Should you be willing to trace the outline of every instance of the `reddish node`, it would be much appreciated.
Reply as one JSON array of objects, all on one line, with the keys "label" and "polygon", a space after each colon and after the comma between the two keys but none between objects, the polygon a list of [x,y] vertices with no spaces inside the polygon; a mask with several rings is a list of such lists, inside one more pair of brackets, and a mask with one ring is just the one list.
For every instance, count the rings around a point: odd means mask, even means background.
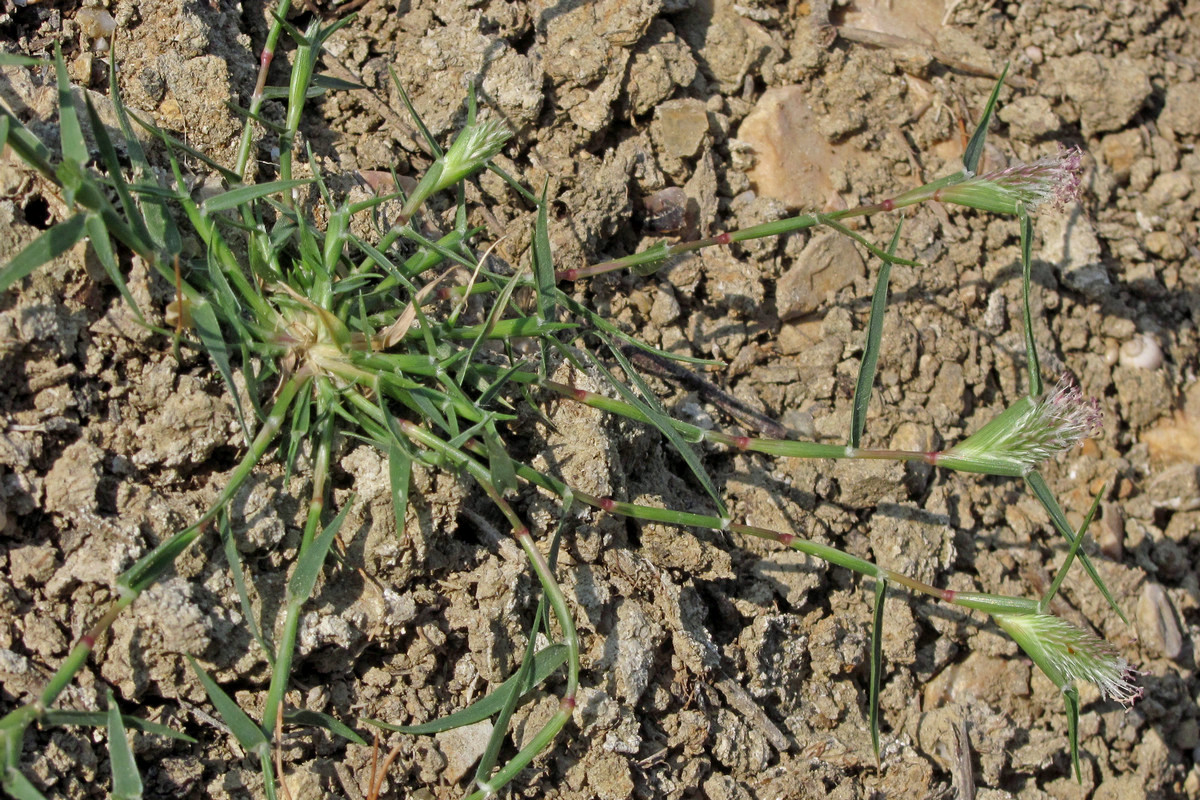
[{"label": "reddish node", "polygon": [[888,198],[883,201],[880,205],[884,211],[890,211],[894,210],[895,206],[894,200],[892,198]]},{"label": "reddish node", "polygon": [[580,402],[586,402],[590,393],[588,391],[576,388],[572,390],[572,392],[574,399]]},{"label": "reddish node", "polygon": [[563,270],[558,273],[558,279],[566,281],[573,281],[577,279],[578,275],[578,268],[568,268],[570,269]]},{"label": "reddish node", "polygon": [[781,533],[779,536],[779,542],[785,546],[790,546],[795,539],[795,535],[788,533]]},{"label": "reddish node", "polygon": [[750,437],[744,436],[733,437],[733,444],[740,450],[746,450],[750,445],[752,441]]},{"label": "reddish node", "polygon": [[722,245],[726,245],[730,244],[731,240],[731,235],[727,232],[723,232],[714,237],[716,244]]},{"label": "reddish node", "polygon": [[603,510],[607,512],[612,512],[616,504],[612,498],[604,497],[597,501],[598,506]]},{"label": "reddish node", "polygon": [[936,465],[942,452],[938,451],[930,451],[925,453],[925,459],[929,465]]},{"label": "reddish node", "polygon": [[569,697],[564,697],[560,702],[560,710],[573,711],[576,705],[576,699],[573,695]]},{"label": "reddish node", "polygon": [[95,644],[95,637],[90,634],[85,634],[80,637],[80,643],[89,649],[93,649]]},{"label": "reddish node", "polygon": [[513,533],[514,537],[518,539],[529,538],[530,534],[529,529],[523,526],[518,528],[514,528]]},{"label": "reddish node", "polygon": [[957,596],[957,592],[954,590],[944,589],[941,593],[941,597],[943,601],[949,602],[953,602]]},{"label": "reddish node", "polygon": [[438,289],[437,293],[439,300],[449,300],[452,296],[452,289],[446,287]]}]

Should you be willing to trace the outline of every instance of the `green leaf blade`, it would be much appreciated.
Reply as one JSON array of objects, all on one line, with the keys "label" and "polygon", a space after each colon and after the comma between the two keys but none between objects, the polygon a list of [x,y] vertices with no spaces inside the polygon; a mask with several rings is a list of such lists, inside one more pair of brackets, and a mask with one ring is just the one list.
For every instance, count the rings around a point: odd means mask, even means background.
[{"label": "green leaf blade", "polygon": [[311,596],[328,552],[353,503],[353,498],[350,498],[338,514],[311,543],[301,555],[288,585],[289,602],[303,602]]},{"label": "green leaf blade", "polygon": [[72,89],[64,60],[62,56],[61,45],[56,42],[54,59],[59,109],[60,136],[64,160],[72,161],[81,166],[87,163],[89,156],[79,119],[72,97]]},{"label": "green leaf blade", "polygon": [[964,152],[963,161],[965,170],[973,175],[977,169],[985,145],[987,130],[990,124],[991,118],[997,103],[999,92],[1004,83],[1009,67],[1007,63],[993,90],[986,105],[980,121],[976,129],[973,133]]},{"label": "green leaf blade", "polygon": [[329,715],[323,713],[305,709],[286,711],[283,715],[284,722],[288,724],[308,726],[322,728],[355,744],[362,746],[370,744],[351,728],[344,723]]},{"label": "green leaf blade", "polygon": [[1022,288],[1023,310],[1022,310],[1029,382],[1028,395],[1034,397],[1041,394],[1043,390],[1043,384],[1035,336],[1034,335],[1030,296],[1032,283],[1031,278],[1032,252],[1031,253],[1033,235],[1031,218],[1022,206],[1018,212],[1020,227],[1020,244],[1022,264]]},{"label": "green leaf blade", "polygon": [[295,188],[311,183],[311,179],[293,179],[291,180],[279,180],[238,187],[206,199],[201,207],[202,213],[209,214],[238,208],[273,194],[288,192]]},{"label": "green leaf blade", "polygon": [[[883,323],[888,294],[891,264],[884,260],[879,272],[871,303],[866,342],[854,393],[849,446],[857,448],[861,446],[861,440],[865,427],[866,416],[877,365],[881,342]],[[889,255],[893,255],[898,244],[902,225],[898,225],[887,250]]]},{"label": "green leaf blade", "polygon": [[108,691],[108,743],[113,783],[111,797],[115,800],[141,800],[143,792],[142,782],[125,730],[122,718],[113,693]]},{"label": "green leaf blade", "polygon": [[877,578],[875,584],[870,663],[869,690],[869,724],[873,750],[878,763],[880,756],[879,713],[879,699],[882,671],[883,612],[886,595],[887,583],[881,578]]},{"label": "green leaf blade", "polygon": [[80,212],[46,230],[0,270],[0,292],[3,292],[41,266],[58,257],[69,250],[84,237],[88,215],[84,212]]},{"label": "green leaf blade", "polygon": [[[1054,525],[1070,544],[1074,544],[1075,535],[1063,511],[1040,473],[1034,471],[1026,475],[1026,482],[1045,509]],[[1099,575],[1094,565],[1084,550],[1079,550],[1077,556],[1085,570],[1113,610],[1127,626],[1129,621],[1117,604],[1113,596]]]},{"label": "green leaf blade", "polygon": [[249,752],[263,753],[269,749],[269,742],[263,731],[214,680],[197,662],[195,658],[189,655],[188,660],[201,682],[209,698],[221,719],[228,726],[241,747]]},{"label": "green leaf blade", "polygon": [[401,726],[370,719],[362,720],[383,729],[411,735],[428,735],[476,723],[488,718],[502,709],[506,695],[512,684],[520,684],[522,697],[526,695],[567,661],[568,650],[565,644],[554,644],[540,651],[534,658],[533,668],[528,675],[514,674],[496,689],[471,705],[440,719],[419,725]]}]

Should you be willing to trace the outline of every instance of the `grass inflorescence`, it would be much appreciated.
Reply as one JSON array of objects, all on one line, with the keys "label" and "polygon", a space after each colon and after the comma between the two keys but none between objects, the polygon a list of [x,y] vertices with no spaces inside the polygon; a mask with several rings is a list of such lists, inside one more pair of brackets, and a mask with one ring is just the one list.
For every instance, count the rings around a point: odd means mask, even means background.
[{"label": "grass inflorescence", "polygon": [[[334,447],[345,437],[367,441],[387,456],[397,527],[402,533],[415,465],[453,471],[478,486],[506,522],[537,580],[542,598],[518,672],[487,698],[443,721],[408,727],[377,723],[381,727],[419,735],[492,717],[496,731],[475,773],[475,798],[495,793],[549,746],[571,719],[580,678],[580,646],[570,605],[556,579],[558,538],[539,544],[523,515],[518,490],[529,485],[562,499],[564,517],[575,504],[637,520],[707,528],[770,540],[866,576],[875,582],[868,720],[878,754],[882,614],[892,586],[990,615],[1062,691],[1068,714],[1071,755],[1078,773],[1078,680],[1091,680],[1119,701],[1134,697],[1126,664],[1103,642],[1047,612],[1051,600],[1076,557],[1117,609],[1080,545],[1097,505],[1075,531],[1039,473],[1039,466],[1092,431],[1097,421],[1075,387],[1044,391],[1029,312],[1031,208],[1042,201],[1059,202],[1077,187],[1078,155],[1074,150],[1023,168],[976,176],[996,91],[965,153],[963,171],[872,205],[829,214],[808,214],[673,246],[663,245],[603,264],[563,267],[555,263],[548,236],[547,201],[497,169],[522,200],[537,209],[530,273],[495,270],[469,221],[463,183],[491,165],[509,137],[501,123],[480,117],[471,98],[466,125],[447,148],[425,133],[432,162],[410,193],[391,192],[354,204],[335,196],[311,159],[297,170],[298,129],[306,103],[316,92],[357,88],[316,74],[321,45],[347,21],[299,30],[288,24],[284,0],[267,39],[236,166],[228,170],[128,112],[121,103],[114,72],[109,85],[129,168],[88,100],[85,125],[77,116],[61,55],[52,62],[59,99],[62,154],[52,154],[7,110],[0,117],[0,139],[57,188],[71,212],[0,269],[0,291],[84,240],[142,320],[119,265],[121,248],[143,259],[177,290],[167,325],[152,328],[180,345],[205,351],[236,399],[243,384],[250,407],[240,408],[246,440],[241,460],[212,506],[189,526],[168,536],[116,579],[116,598],[77,643],[38,697],[0,720],[0,782],[13,797],[41,796],[19,765],[24,736],[32,724],[99,723],[109,727],[115,796],[138,796],[141,779],[125,738],[123,718],[110,694],[108,714],[70,719],[52,706],[119,614],[162,577],[211,525],[227,530],[230,504],[263,459],[278,451],[289,468],[303,462],[312,480],[304,524],[278,629],[259,638],[272,669],[261,712],[253,719],[195,660],[191,662],[216,711],[245,751],[259,761],[267,798],[280,794],[279,736],[283,724],[315,724],[362,745],[361,733],[341,720],[285,707],[301,617],[353,501],[328,508]],[[881,261],[846,444],[758,437],[701,428],[669,417],[624,350],[648,348],[560,289],[559,284],[625,268],[647,273],[681,254],[819,226],[831,227],[861,243]],[[916,460],[947,469],[1023,478],[1071,547],[1050,589],[1037,599],[944,590],[828,545],[733,519],[693,445],[701,443],[784,458]],[[867,241],[844,222],[934,200],[1018,216],[1022,234],[1029,395],[964,442],[942,452],[920,453],[862,447],[892,264],[916,264],[896,256],[900,231],[886,247]],[[515,457],[510,442],[520,406],[533,402],[530,388],[653,427],[669,440],[710,498],[711,511],[665,509],[589,494]],[[509,720],[521,698],[565,669],[558,709],[521,750],[502,756]],[[276,177],[246,182],[257,125],[275,129],[281,159]],[[222,176],[227,188],[202,202],[193,200],[180,162],[186,154]],[[288,88],[266,86],[267,70],[285,33],[294,43]],[[549,378],[563,360],[606,381],[605,391],[589,391]],[[429,200],[452,199],[449,230],[422,223]],[[166,160],[167,178],[160,180],[134,128],[143,126]],[[287,104],[283,128],[266,124],[261,107],[271,97]],[[353,219],[372,216],[378,234],[369,240],[354,232]],[[243,605],[248,605],[235,547],[226,547]],[[485,297],[482,319],[463,314],[465,298]],[[445,281],[456,270],[472,275],[466,287]],[[516,301],[518,289],[533,292],[532,309]],[[96,153],[85,144],[84,127],[95,136]]]}]

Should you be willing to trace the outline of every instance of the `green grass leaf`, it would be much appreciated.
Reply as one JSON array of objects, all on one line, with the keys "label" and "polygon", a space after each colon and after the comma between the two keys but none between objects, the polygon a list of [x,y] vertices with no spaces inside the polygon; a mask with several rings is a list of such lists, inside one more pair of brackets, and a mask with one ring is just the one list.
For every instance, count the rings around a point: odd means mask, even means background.
[{"label": "green grass leaf", "polygon": [[991,118],[997,103],[999,92],[1007,75],[1009,66],[1007,63],[990,96],[978,125],[972,135],[964,152],[963,161],[965,170],[969,173],[975,173],[982,155]]},{"label": "green grass leaf", "polygon": [[262,755],[269,751],[269,742],[264,732],[213,679],[197,662],[190,654],[187,658],[200,680],[210,701],[213,705],[222,721],[228,726],[241,747],[247,751]]},{"label": "green grass leaf", "polygon": [[173,566],[175,559],[199,536],[200,528],[193,526],[177,533],[144,556],[118,578],[118,585],[124,587],[136,594],[153,584],[162,573]]},{"label": "green grass leaf", "polygon": [[713,501],[718,512],[723,517],[728,516],[728,511],[709,475],[701,463],[698,453],[683,437],[677,429],[656,396],[617,347],[605,337],[600,336],[621,367],[627,378],[637,389],[640,397],[622,382],[616,380],[609,370],[589,351],[584,351],[593,364],[604,374],[611,384],[625,400],[646,415],[651,425],[659,431],[675,448],[706,492]]},{"label": "green grass leaf", "polygon": [[92,248],[106,273],[134,314],[140,324],[147,325],[146,320],[128,288],[119,266],[105,225],[99,214],[90,211],[86,216],[85,225]]},{"label": "green grass leaf", "polygon": [[289,724],[310,726],[324,729],[351,742],[363,746],[369,744],[360,735],[344,723],[329,715],[311,710],[299,709],[286,712],[282,715],[284,722]]},{"label": "green grass leaf", "polygon": [[428,735],[472,724],[488,718],[500,711],[504,705],[505,693],[514,684],[520,687],[520,696],[524,698],[566,662],[568,653],[565,644],[553,644],[538,652],[534,658],[533,668],[527,675],[515,674],[494,690],[471,705],[440,719],[419,725],[401,726],[370,719],[362,721],[384,729],[409,735]]},{"label": "green grass leaf", "polygon": [[0,67],[15,66],[33,67],[44,66],[50,63],[45,60],[4,52],[0,52]]},{"label": "green grass leaf", "polygon": [[1022,275],[1023,321],[1029,379],[1028,395],[1032,397],[1040,395],[1044,390],[1034,331],[1030,299],[1031,289],[1032,241],[1033,237],[1032,222],[1026,210],[1022,206],[1018,213],[1020,225],[1020,244],[1022,264]]},{"label": "green grass leaf", "polygon": [[238,187],[206,199],[201,205],[201,213],[208,214],[238,208],[272,194],[288,192],[295,188],[311,183],[312,179],[294,179],[292,180],[278,180]]},{"label": "green grass leaf", "polygon": [[883,615],[887,584],[882,578],[877,578],[875,583],[870,662],[869,691],[869,724],[873,750],[878,763],[880,756],[879,715],[879,696],[882,672]]},{"label": "green grass leaf", "polygon": [[[856,448],[860,446],[877,365],[888,293],[891,264],[885,260],[880,268],[873,294],[867,330],[867,336],[854,394],[849,445]],[[889,255],[894,254],[901,232],[902,223],[898,224],[887,251]]]},{"label": "green grass leaf", "polygon": [[54,167],[50,163],[50,152],[40,140],[35,136],[15,117],[0,104],[0,125],[3,129],[3,136],[0,136],[0,147],[6,144],[13,149],[20,159],[34,167],[46,178],[52,181],[56,180]]},{"label": "green grass leaf", "polygon": [[405,531],[406,519],[413,458],[406,450],[404,444],[405,440],[398,435],[398,431],[393,431],[393,436],[388,443],[389,476],[396,527],[396,536],[403,541]]},{"label": "green grass leaf", "polygon": [[170,152],[181,151],[190,157],[199,161],[220,174],[227,181],[234,183],[240,183],[241,179],[239,175],[220,164],[207,155],[176,138],[170,134],[127,110],[128,116],[141,127],[163,143]]},{"label": "green grass leaf", "polygon": [[354,501],[353,495],[347,500],[338,514],[313,540],[301,555],[288,585],[289,603],[306,601],[312,593],[328,552]]},{"label": "green grass leaf", "polygon": [[0,784],[7,794],[16,800],[46,800],[45,796],[23,775],[15,765],[9,765]]},{"label": "green grass leaf", "polygon": [[198,296],[194,299],[190,298],[189,311],[194,329],[201,343],[213,361],[222,377],[233,400],[237,414],[242,423],[243,431],[248,443],[250,439],[250,432],[245,420],[237,385],[234,381],[228,346],[222,331],[213,305],[205,298]]},{"label": "green grass leaf", "polygon": [[[555,321],[555,270],[548,232],[547,201],[548,177],[538,204],[532,247],[532,262],[535,280],[537,298],[538,316],[544,321]],[[543,359],[546,354],[543,348]]]},{"label": "green grass leaf", "polygon": [[477,782],[486,782],[493,772],[501,749],[506,739],[511,718],[518,705],[521,695],[520,689],[533,673],[537,653],[536,646],[540,629],[547,611],[547,603],[544,595],[540,600],[529,631],[522,660],[512,677],[517,679],[508,683],[496,693],[504,702],[497,715],[492,732],[477,766],[475,777]]},{"label": "green grass leaf", "polygon": [[39,267],[68,251],[83,238],[88,215],[84,212],[79,212],[45,231],[40,235],[0,270],[0,292],[4,291]]},{"label": "green grass leaf", "polygon": [[[60,726],[73,725],[95,727],[108,725],[108,712],[87,712],[56,710],[50,710],[43,716],[43,724],[50,726]],[[143,733],[161,736],[180,741],[192,743],[197,742],[194,738],[167,726],[130,715],[122,715],[122,722],[127,729],[133,729]]]},{"label": "green grass leaf", "polygon": [[141,800],[143,787],[140,775],[127,738],[121,715],[113,694],[110,690],[107,694],[109,708],[107,716],[108,738],[108,745],[113,782],[111,797],[115,800]]},{"label": "green grass leaf", "polygon": [[723,362],[710,359],[705,359],[665,351],[647,344],[621,330],[616,326],[583,304],[579,303],[556,287],[554,291],[557,301],[572,312],[584,318],[590,325],[603,332],[621,340],[637,348],[669,360],[700,366],[723,367]]},{"label": "green grass leaf", "polygon": [[1103,487],[1095,496],[1089,511],[1074,538],[1074,542],[1070,544],[1069,550],[1062,566],[1058,571],[1051,585],[1047,590],[1039,604],[1039,609],[1044,613],[1057,592],[1078,552],[1088,528],[1092,522],[1097,511],[1103,494]]},{"label": "green grass leaf", "polygon": [[117,59],[114,52],[109,59],[109,91],[113,107],[123,138],[128,157],[134,168],[134,178],[137,183],[133,190],[137,192],[141,201],[145,230],[159,251],[164,264],[182,251],[182,241],[174,219],[167,209],[164,196],[150,194],[151,189],[158,190],[172,197],[174,192],[159,186],[141,143],[135,133],[122,99],[117,79],[116,67]]},{"label": "green grass leaf", "polygon": [[85,95],[85,109],[100,152],[100,156],[109,179],[117,193],[124,218],[133,234],[140,244],[136,249],[143,253],[149,253],[153,248],[152,242],[123,174],[123,170],[107,128],[97,113],[89,95]]},{"label": "green grass leaf", "polygon": [[81,166],[89,162],[89,155],[77,112],[73,102],[71,87],[60,44],[56,41],[54,59],[59,110],[60,137],[64,161],[73,161]]},{"label": "green grass leaf", "polygon": [[921,267],[920,262],[913,260],[895,257],[891,252],[883,250],[868,240],[860,234],[837,221],[822,217],[820,221],[824,225],[859,243],[874,255],[886,263],[915,267]]},{"label": "green grass leaf", "polygon": [[[1058,502],[1039,472],[1033,471],[1026,476],[1026,482],[1045,509],[1054,525],[1070,544],[1075,544],[1075,534]],[[1085,551],[1079,549],[1078,557],[1086,572],[1105,598],[1109,605],[1126,625],[1130,623],[1116,603],[1111,593],[1099,575]]]},{"label": "green grass leaf", "polygon": [[488,455],[488,464],[491,480],[493,484],[503,497],[516,493],[519,487],[514,463],[496,429],[494,420],[489,420],[484,423],[483,438],[486,444]]},{"label": "green grass leaf", "polygon": [[1078,690],[1073,686],[1063,692],[1064,701],[1066,708],[1068,723],[1068,733],[1071,759],[1077,781],[1082,782],[1079,754],[1078,727],[1079,713],[1079,699]]},{"label": "green grass leaf", "polygon": [[239,600],[244,619],[254,639],[259,643],[270,666],[274,666],[274,649],[257,624],[255,612],[247,591],[240,555],[237,549],[229,521],[229,514],[223,510],[218,516],[218,527],[227,563]]},{"label": "green grass leaf", "polygon": [[429,148],[433,156],[440,160],[445,153],[424,123],[417,112],[394,69],[389,64],[389,74],[400,96],[401,100]]}]

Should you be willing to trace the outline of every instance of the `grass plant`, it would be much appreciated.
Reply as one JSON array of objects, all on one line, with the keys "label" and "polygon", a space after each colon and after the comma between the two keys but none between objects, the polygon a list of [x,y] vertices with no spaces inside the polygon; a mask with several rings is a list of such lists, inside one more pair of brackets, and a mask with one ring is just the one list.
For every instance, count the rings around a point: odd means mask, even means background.
[{"label": "grass plant", "polygon": [[[237,399],[241,382],[252,407],[238,409],[245,434],[244,454],[214,504],[189,526],[166,537],[115,580],[115,599],[74,646],[37,698],[0,719],[0,786],[20,800],[42,797],[19,763],[30,725],[103,724],[109,730],[114,797],[140,796],[139,772],[125,738],[125,725],[150,725],[121,715],[111,694],[107,714],[73,715],[52,708],[117,617],[213,525],[228,533],[229,504],[263,460],[276,452],[289,469],[304,460],[312,481],[306,516],[279,628],[255,633],[272,668],[261,715],[251,717],[195,660],[191,662],[217,714],[262,771],[265,797],[279,796],[283,777],[276,750],[282,725],[319,725],[355,743],[366,744],[353,723],[286,707],[299,625],[352,501],[327,509],[333,451],[342,438],[368,442],[387,456],[397,527],[403,532],[414,464],[429,465],[468,478],[493,502],[527,558],[542,594],[521,665],[511,678],[474,705],[426,726],[376,726],[421,735],[493,717],[496,731],[475,773],[473,798],[494,794],[550,746],[572,717],[580,675],[580,649],[570,606],[556,579],[559,534],[538,543],[522,515],[519,489],[529,485],[561,498],[564,519],[576,504],[638,520],[707,528],[770,540],[871,578],[874,594],[868,725],[878,755],[882,614],[892,586],[991,616],[1061,690],[1066,705],[1070,753],[1078,775],[1078,680],[1092,681],[1118,702],[1135,698],[1128,668],[1109,645],[1047,612],[1072,562],[1079,560],[1117,613],[1121,613],[1080,546],[1097,504],[1075,531],[1038,471],[1041,463],[1073,446],[1099,422],[1076,388],[1043,388],[1030,315],[1031,211],[1040,201],[1061,201],[1078,180],[1077,152],[1000,173],[976,175],[999,83],[964,154],[964,169],[916,190],[845,212],[804,215],[673,246],[665,244],[599,265],[560,267],[549,245],[546,196],[538,197],[490,162],[509,138],[504,127],[480,117],[470,97],[466,125],[446,149],[417,122],[433,160],[415,187],[352,204],[333,195],[311,156],[300,171],[299,127],[307,101],[322,91],[360,89],[316,73],[321,46],[348,20],[298,30],[286,21],[290,3],[282,0],[267,40],[235,167],[229,170],[131,113],[121,102],[113,67],[109,82],[123,156],[88,98],[80,120],[60,52],[51,64],[8,58],[35,69],[51,69],[58,92],[61,153],[50,153],[10,111],[0,112],[0,141],[59,191],[71,212],[0,269],[0,292],[84,240],[142,322],[180,346],[204,350]],[[827,226],[857,240],[880,260],[847,443],[831,444],[706,430],[670,417],[623,351],[630,344],[666,358],[563,292],[559,284],[615,270],[649,272],[688,252],[816,227]],[[795,534],[742,524],[731,516],[695,445],[700,443],[785,458],[919,460],[940,468],[1023,478],[1070,546],[1050,590],[1035,599],[945,590]],[[847,220],[929,201],[957,203],[1020,219],[1029,395],[966,441],[938,454],[882,450],[862,447],[892,264],[917,264],[897,256],[900,230],[884,248],[846,227]],[[712,504],[709,513],[657,508],[587,494],[511,455],[512,428],[533,388],[653,427],[677,450]],[[463,183],[483,169],[494,169],[536,213],[530,274],[494,269],[470,223]],[[138,255],[178,290],[169,324],[156,326],[135,304],[120,267],[122,251]],[[517,753],[504,750],[509,720],[521,699],[563,671],[558,712]],[[192,198],[182,163],[184,155],[222,176],[227,189],[201,203]],[[278,137],[279,171],[254,182],[247,178],[261,127]],[[591,392],[549,379],[554,364],[566,360],[606,381],[605,391]],[[285,35],[293,44],[288,87],[267,87],[268,70]],[[452,224],[440,231],[426,204],[432,197],[454,197]],[[169,178],[160,180],[134,129],[143,127],[165,161]],[[224,548],[243,606],[249,605],[236,546]],[[374,218],[378,235],[370,241],[355,234],[349,222],[362,214]],[[463,312],[466,296],[486,296],[488,312],[479,320]],[[284,124],[272,125],[261,113],[268,99],[285,103]],[[447,285],[446,275],[461,268],[474,277],[467,287]],[[531,289],[536,300],[532,313],[513,300],[517,289]],[[540,632],[552,643],[537,650]]]}]

